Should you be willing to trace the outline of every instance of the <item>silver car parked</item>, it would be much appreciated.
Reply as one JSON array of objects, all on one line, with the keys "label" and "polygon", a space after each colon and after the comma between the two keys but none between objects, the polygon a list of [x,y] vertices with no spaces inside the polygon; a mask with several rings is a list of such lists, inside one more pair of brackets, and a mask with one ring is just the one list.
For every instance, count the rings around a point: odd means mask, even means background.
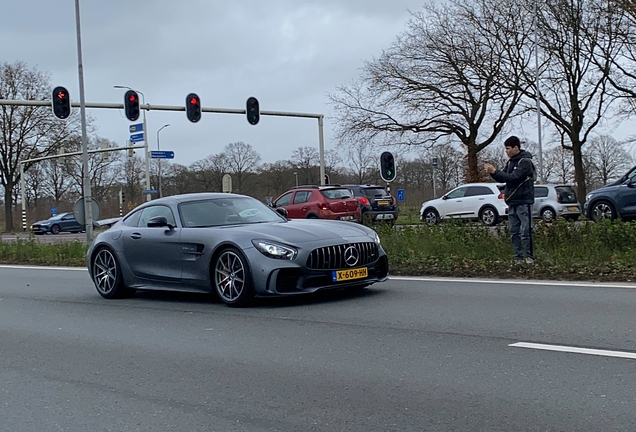
[{"label": "silver car parked", "polygon": [[581,214],[581,207],[577,200],[576,194],[574,188],[569,185],[547,184],[545,185],[535,185],[535,196],[533,208],[533,217],[539,218],[548,223],[552,222],[558,217],[563,217],[567,220],[577,220]]}]

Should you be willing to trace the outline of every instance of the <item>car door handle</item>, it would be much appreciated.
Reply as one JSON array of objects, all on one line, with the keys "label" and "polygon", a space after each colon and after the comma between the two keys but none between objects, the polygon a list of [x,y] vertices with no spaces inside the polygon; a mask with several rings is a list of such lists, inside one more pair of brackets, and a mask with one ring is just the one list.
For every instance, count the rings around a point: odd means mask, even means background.
[{"label": "car door handle", "polygon": [[481,197],[483,198],[479,198],[479,200],[485,200],[485,198]]},{"label": "car door handle", "polygon": [[132,239],[141,239],[141,237],[142,237],[140,233],[134,232],[136,233],[132,233],[131,236]]}]

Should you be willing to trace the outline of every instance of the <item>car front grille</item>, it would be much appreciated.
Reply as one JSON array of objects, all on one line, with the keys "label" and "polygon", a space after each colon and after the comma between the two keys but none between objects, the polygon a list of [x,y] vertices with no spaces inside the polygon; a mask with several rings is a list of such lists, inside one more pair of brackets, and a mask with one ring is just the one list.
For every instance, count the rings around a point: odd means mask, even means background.
[{"label": "car front grille", "polygon": [[311,269],[340,269],[352,267],[345,262],[345,250],[352,246],[357,249],[359,256],[357,263],[353,266],[367,265],[376,261],[378,256],[378,247],[376,243],[372,242],[365,242],[363,243],[355,243],[331,246],[316,249],[312,251],[307,260],[307,267]]}]

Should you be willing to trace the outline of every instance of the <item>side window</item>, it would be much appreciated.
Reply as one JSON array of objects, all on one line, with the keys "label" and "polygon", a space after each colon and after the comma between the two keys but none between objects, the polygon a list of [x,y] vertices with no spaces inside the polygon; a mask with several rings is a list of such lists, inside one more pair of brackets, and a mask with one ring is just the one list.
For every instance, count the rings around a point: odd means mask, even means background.
[{"label": "side window", "polygon": [[134,227],[138,226],[139,220],[141,215],[141,211],[136,211],[136,212],[130,215],[125,219],[124,219],[123,223],[125,226]]},{"label": "side window", "polygon": [[72,214],[68,214],[64,216],[63,215],[62,220],[70,220],[74,218],[74,215]]},{"label": "side window", "polygon": [[467,189],[467,187],[461,187],[459,188],[454,190],[447,195],[447,199],[454,199],[464,197]]},{"label": "side window", "polygon": [[476,196],[491,195],[495,193],[488,187],[484,186],[470,186],[467,190],[465,196],[465,197]]},{"label": "side window", "polygon": [[274,203],[276,207],[277,206],[285,206],[290,204],[292,195],[292,192],[289,192],[282,196]]},{"label": "side window", "polygon": [[169,224],[176,225],[174,216],[171,209],[168,206],[158,205],[145,208],[141,211],[141,215],[137,226],[142,227],[146,227],[149,220],[155,217],[160,216],[164,216]]},{"label": "side window", "polygon": [[547,187],[536,186],[535,189],[535,198],[542,198],[547,197],[549,192]]},{"label": "side window", "polygon": [[298,204],[307,202],[309,200],[310,192],[306,191],[297,191],[295,195],[293,201],[294,204]]}]

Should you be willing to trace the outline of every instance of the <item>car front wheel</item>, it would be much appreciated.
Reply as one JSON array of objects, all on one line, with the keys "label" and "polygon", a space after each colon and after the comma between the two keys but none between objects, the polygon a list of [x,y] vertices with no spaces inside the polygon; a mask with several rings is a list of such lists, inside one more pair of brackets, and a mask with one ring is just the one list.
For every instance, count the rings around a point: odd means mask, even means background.
[{"label": "car front wheel", "polygon": [[226,304],[230,306],[238,307],[246,305],[254,295],[251,283],[251,279],[246,260],[240,252],[234,248],[228,248],[220,253],[215,262],[213,272],[213,282],[215,290],[220,299]]},{"label": "car front wheel", "polygon": [[616,217],[616,213],[613,207],[609,202],[605,201],[601,201],[594,204],[591,210],[591,215],[593,220],[597,222],[607,220],[614,220]]}]

